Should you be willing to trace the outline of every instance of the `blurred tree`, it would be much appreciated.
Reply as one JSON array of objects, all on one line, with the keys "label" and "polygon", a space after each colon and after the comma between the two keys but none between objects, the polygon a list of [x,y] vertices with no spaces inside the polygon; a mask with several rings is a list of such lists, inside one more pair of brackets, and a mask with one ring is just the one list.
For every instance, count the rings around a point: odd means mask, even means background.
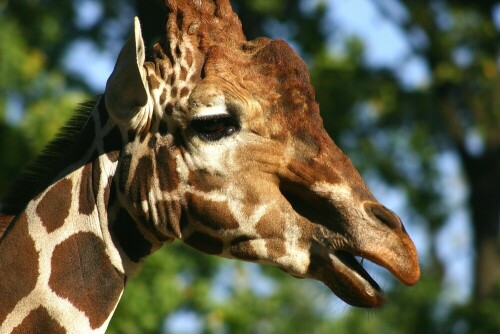
[{"label": "blurred tree", "polygon": [[[284,38],[291,42],[308,62],[327,129],[365,175],[388,183],[405,197],[415,222],[425,224],[432,241],[452,212],[439,181],[444,172],[436,163],[443,154],[452,154],[460,161],[468,186],[468,204],[476,254],[474,292],[470,303],[456,307],[449,312],[442,311],[443,272],[446,268],[437,255],[437,244],[431,241],[427,259],[423,259],[425,277],[416,288],[400,289],[389,280],[389,305],[368,317],[365,312],[353,311],[348,317],[332,318],[330,293],[314,282],[295,280],[275,270],[224,261],[194,252],[179,243],[166,246],[147,261],[139,276],[131,280],[109,328],[109,333],[156,333],[164,331],[164,320],[170,313],[167,324],[180,314],[194,312],[202,333],[254,333],[313,332],[364,333],[368,332],[403,333],[495,333],[500,331],[496,310],[500,309],[500,242],[499,238],[500,190],[500,86],[499,63],[500,5],[494,1],[397,1],[369,0],[385,18],[400,28],[412,49],[412,55],[426,64],[429,76],[427,84],[416,87],[405,86],[396,68],[374,68],[366,64],[364,47],[358,38],[343,39],[344,53],[335,53],[328,49],[328,35],[335,33],[333,21],[326,24],[326,1],[234,0],[233,4],[239,15],[248,39],[264,35]],[[18,0],[14,1],[0,0],[0,41],[0,61],[0,194],[20,168],[34,156],[71,113],[77,103],[97,94],[84,78],[65,68],[65,59],[77,40],[89,42],[99,50],[118,48],[130,30],[132,14],[140,15],[147,46],[151,46],[161,33],[165,17],[160,0],[111,2],[102,0]],[[403,7],[404,18],[394,15],[389,6]],[[86,17],[88,8],[93,8],[93,17]]]},{"label": "blurred tree", "polygon": [[[500,36],[499,30],[492,18],[499,9],[497,3],[488,1],[475,4],[464,2],[425,1],[418,4],[410,3],[407,7],[412,17],[401,26],[409,33],[417,31],[425,36],[426,42],[422,44],[411,40],[415,53],[425,61],[429,68],[431,74],[429,85],[417,93],[402,91],[401,100],[410,102],[399,113],[403,116],[416,116],[424,121],[430,129],[428,140],[442,150],[453,150],[459,157],[470,186],[469,201],[477,258],[475,276],[474,298],[479,301],[492,296],[496,282],[500,279],[499,224],[500,190],[500,110],[497,103],[500,86],[500,79],[497,61],[500,49],[496,42]],[[421,101],[425,101],[428,112],[432,114],[426,118],[420,116],[426,114],[418,109],[421,105]]]},{"label": "blurred tree", "polygon": [[[408,18],[402,20],[391,12],[384,1],[372,1],[384,16],[403,30],[413,51],[412,57],[417,57],[426,64],[429,73],[428,84],[414,89],[405,88],[397,78],[397,73],[358,66],[341,81],[343,86],[357,82],[357,99],[349,100],[342,110],[353,110],[352,106],[361,106],[361,111],[370,113],[371,120],[366,127],[353,126],[349,136],[359,133],[352,142],[363,149],[360,154],[373,165],[387,181],[405,188],[411,205],[428,221],[431,234],[435,234],[450,213],[444,197],[446,189],[439,189],[437,162],[440,155],[451,152],[460,161],[468,186],[468,204],[475,251],[473,299],[450,328],[488,333],[499,332],[498,322],[490,313],[500,307],[497,288],[500,280],[500,107],[498,100],[500,91],[499,54],[500,24],[499,20],[500,6],[497,2],[438,1],[402,2]],[[322,78],[323,68],[319,65],[317,77]],[[328,88],[328,82],[320,84]],[[358,78],[354,82],[348,78]]]}]

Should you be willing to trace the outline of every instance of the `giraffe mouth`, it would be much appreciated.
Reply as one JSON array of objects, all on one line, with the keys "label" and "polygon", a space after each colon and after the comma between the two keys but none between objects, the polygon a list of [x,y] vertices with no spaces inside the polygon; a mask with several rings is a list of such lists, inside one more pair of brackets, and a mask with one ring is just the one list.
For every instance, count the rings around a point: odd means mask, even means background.
[{"label": "giraffe mouth", "polygon": [[380,306],[384,303],[385,299],[383,292],[378,284],[364,268],[362,264],[356,259],[355,255],[346,251],[336,251],[329,254],[330,267],[324,269],[324,273],[320,273],[320,280],[324,283],[339,297],[347,303],[354,306],[371,308]]},{"label": "giraffe mouth", "polygon": [[[368,308],[375,308],[381,306],[385,301],[384,293],[378,284],[365,269],[362,262],[366,261],[385,268],[392,272],[391,268],[382,263],[385,262],[367,254],[362,256],[354,252],[343,250],[339,250],[325,254],[313,256],[310,269],[311,277],[323,282],[330,290],[345,302],[353,306]],[[361,264],[357,257],[361,257]]]},{"label": "giraffe mouth", "polygon": [[[406,285],[412,285],[416,284],[420,276],[420,271],[417,258],[414,253],[414,248],[407,246],[395,256],[391,256],[391,253],[380,249],[375,250],[371,249],[358,250],[348,249],[322,252],[312,259],[311,264],[311,272],[313,277],[321,281],[326,285],[339,297],[347,303],[354,306],[371,308],[380,306],[384,303],[385,299],[382,289],[355,257],[360,257],[362,262],[366,260],[376,265],[386,269],[396,278],[402,283]],[[403,242],[410,242],[408,237],[402,237]]]}]

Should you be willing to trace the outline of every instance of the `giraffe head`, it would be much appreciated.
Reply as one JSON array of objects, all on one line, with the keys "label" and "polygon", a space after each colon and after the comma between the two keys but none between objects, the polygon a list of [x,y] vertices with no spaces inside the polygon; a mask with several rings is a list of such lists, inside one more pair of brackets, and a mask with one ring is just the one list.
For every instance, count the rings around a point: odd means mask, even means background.
[{"label": "giraffe head", "polygon": [[166,4],[169,12],[165,38],[154,46],[151,61],[145,61],[145,50],[137,18],[134,33],[123,48],[106,88],[105,101],[108,113],[118,126],[125,142],[115,177],[120,204],[127,209],[141,231],[157,244],[177,238],[202,252],[238,259],[273,265],[296,277],[310,277],[324,282],[334,293],[352,305],[371,307],[380,305],[383,300],[381,289],[354,257],[360,256],[384,267],[405,284],[415,284],[420,276],[417,253],[399,218],[375,199],[350,161],[333,142],[324,129],[305,63],[284,41],[261,38],[248,42],[242,33],[241,24],[227,1],[168,0]]}]

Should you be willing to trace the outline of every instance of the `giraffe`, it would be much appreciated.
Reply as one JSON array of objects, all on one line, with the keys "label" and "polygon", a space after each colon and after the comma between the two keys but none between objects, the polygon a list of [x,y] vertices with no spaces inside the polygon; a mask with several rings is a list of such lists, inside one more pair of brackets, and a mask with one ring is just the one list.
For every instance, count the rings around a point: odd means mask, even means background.
[{"label": "giraffe", "polygon": [[376,307],[384,302],[383,292],[354,256],[362,257],[386,268],[404,284],[414,285],[420,276],[417,252],[400,219],[375,199],[352,164],[324,130],[306,65],[284,41],[264,38],[247,41],[229,0],[165,0],[168,18],[164,37],[153,49],[147,60],[139,20],[134,19],[134,31],[121,51],[102,97],[92,106],[87,106],[74,117],[46,151],[12,188],[4,200],[0,216],[0,333],[103,333],[130,277],[137,273],[146,257],[164,245],[177,239],[202,252],[223,257],[272,265],[298,278],[312,278],[322,282],[347,303],[362,307]]}]

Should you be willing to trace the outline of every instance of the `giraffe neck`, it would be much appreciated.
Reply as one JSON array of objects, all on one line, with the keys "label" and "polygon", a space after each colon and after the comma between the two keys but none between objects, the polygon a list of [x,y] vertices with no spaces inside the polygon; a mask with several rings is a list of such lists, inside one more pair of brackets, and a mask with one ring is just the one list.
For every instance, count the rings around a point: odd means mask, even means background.
[{"label": "giraffe neck", "polygon": [[[120,133],[105,115],[104,103],[97,103],[75,143],[62,158],[65,163],[50,184],[26,205],[25,209],[17,214],[0,240],[0,272],[7,273],[0,282],[0,333],[18,332],[22,333],[33,332],[60,333],[99,333],[104,331],[123,291],[127,276],[137,268],[142,259],[153,248],[152,243],[143,238],[127,211],[119,207],[115,199],[113,178],[118,162],[119,152],[122,141]],[[136,242],[132,248],[120,246]]]}]

